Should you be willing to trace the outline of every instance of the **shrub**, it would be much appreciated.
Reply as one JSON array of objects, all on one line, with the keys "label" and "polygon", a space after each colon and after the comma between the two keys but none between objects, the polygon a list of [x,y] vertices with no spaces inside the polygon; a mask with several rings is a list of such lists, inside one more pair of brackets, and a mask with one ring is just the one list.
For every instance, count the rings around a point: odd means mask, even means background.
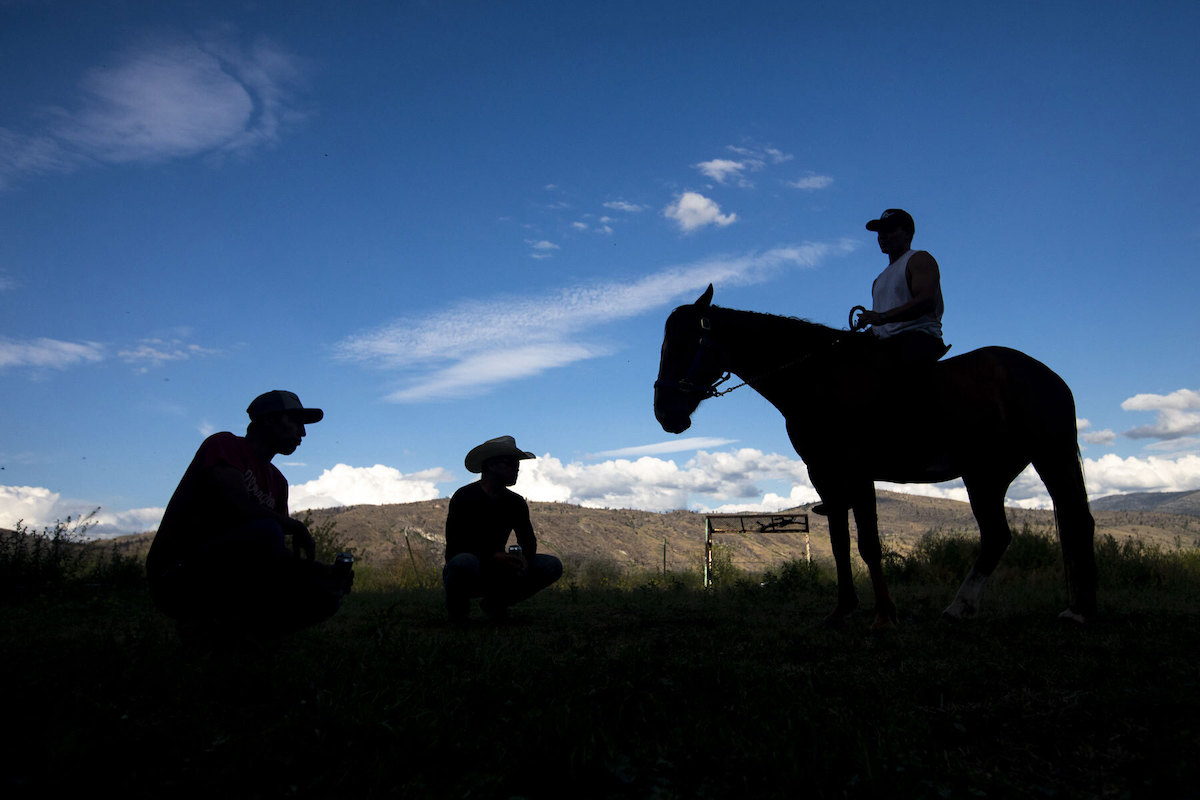
[{"label": "shrub", "polygon": [[828,569],[817,562],[797,559],[786,562],[776,569],[771,569],[764,573],[762,583],[764,588],[787,595],[804,592],[834,584],[837,579]]},{"label": "shrub", "polygon": [[315,560],[329,564],[339,553],[346,552],[355,554],[354,548],[350,546],[337,529],[337,521],[333,517],[320,523],[314,523],[311,512],[306,511],[303,517],[294,516],[307,527],[315,542]]},{"label": "shrub", "polygon": [[1062,563],[1061,549],[1056,534],[1049,530],[1034,530],[1026,523],[1021,530],[1013,533],[1013,539],[1001,562],[1001,566],[1026,571],[1033,571],[1046,568],[1055,569]]},{"label": "shrub", "polygon": [[42,594],[58,589],[81,574],[87,553],[83,543],[86,531],[91,525],[96,511],[73,519],[69,517],[39,532],[30,530],[23,520],[18,521],[14,531],[0,534],[0,593],[10,598],[20,598]]}]

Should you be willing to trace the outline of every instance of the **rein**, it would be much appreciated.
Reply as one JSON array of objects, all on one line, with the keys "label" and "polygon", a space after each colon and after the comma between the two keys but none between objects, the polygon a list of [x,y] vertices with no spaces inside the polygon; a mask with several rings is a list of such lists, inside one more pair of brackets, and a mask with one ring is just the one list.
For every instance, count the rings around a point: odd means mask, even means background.
[{"label": "rein", "polygon": [[[800,358],[770,369],[727,389],[721,390],[717,388],[732,378],[732,373],[727,371],[715,381],[703,388],[696,387],[693,377],[700,364],[705,351],[720,348],[712,340],[711,332],[712,328],[711,320],[706,316],[700,318],[701,338],[692,362],[684,377],[676,381],[656,380],[654,388],[670,388],[686,393],[700,393],[703,399],[721,397],[760,379],[803,363],[813,358],[817,354],[811,351]],[[828,346],[832,348],[841,342],[840,337],[831,341]]]}]

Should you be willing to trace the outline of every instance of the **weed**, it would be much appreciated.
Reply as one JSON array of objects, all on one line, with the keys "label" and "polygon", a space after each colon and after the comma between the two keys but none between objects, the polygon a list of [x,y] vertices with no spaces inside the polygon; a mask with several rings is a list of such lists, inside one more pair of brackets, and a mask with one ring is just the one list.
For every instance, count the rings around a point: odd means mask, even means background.
[{"label": "weed", "polygon": [[88,560],[88,549],[84,546],[85,534],[92,523],[97,510],[73,519],[69,517],[39,531],[30,530],[23,520],[18,521],[13,531],[0,533],[0,596],[10,599],[20,599],[58,590],[79,578]]}]

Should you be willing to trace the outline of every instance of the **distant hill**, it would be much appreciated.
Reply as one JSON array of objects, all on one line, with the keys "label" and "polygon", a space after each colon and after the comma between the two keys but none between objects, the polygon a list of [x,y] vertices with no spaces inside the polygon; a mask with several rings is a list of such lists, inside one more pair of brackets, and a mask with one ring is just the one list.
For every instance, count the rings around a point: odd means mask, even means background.
[{"label": "distant hill", "polygon": [[[533,502],[529,506],[542,549],[579,564],[590,561],[612,562],[627,567],[662,568],[665,542],[668,569],[699,568],[703,552],[705,525],[704,514],[686,511],[660,513],[632,510],[596,509],[566,504]],[[311,511],[314,524],[335,520],[337,533],[368,563],[408,569],[414,561],[422,569],[433,569],[442,562],[447,498],[404,504],[351,506]],[[1123,495],[1095,501],[1091,506],[1097,522],[1097,536],[1110,534],[1120,540],[1134,538],[1166,548],[1200,546],[1200,513],[1164,509],[1196,508],[1200,492],[1163,495]],[[978,533],[968,503],[887,492],[877,493],[881,533],[888,546],[905,553],[928,531]],[[804,533],[719,534],[714,541],[730,548],[734,563],[744,569],[762,569],[786,560],[805,557],[806,538]],[[811,505],[793,510],[809,514],[808,550],[814,558],[831,559],[826,519],[810,513]],[[1054,530],[1053,512],[1008,508],[1011,527]],[[125,553],[145,553],[154,535],[141,534],[112,541]]]},{"label": "distant hill", "polygon": [[[574,561],[610,561],[629,567],[662,568],[665,541],[668,569],[698,567],[702,559],[705,527],[704,514],[686,511],[660,513],[632,510],[595,509],[566,504],[530,503],[534,526],[544,550]],[[314,521],[336,520],[338,532],[368,561],[438,565],[442,560],[447,499],[395,505],[367,505],[312,511]],[[968,503],[879,491],[878,504],[881,531],[887,545],[905,553],[928,531],[978,533]],[[1093,508],[1098,536],[1110,534],[1119,539],[1135,538],[1166,548],[1195,545],[1200,539],[1200,517],[1149,510],[1119,511]],[[807,539],[804,533],[719,534],[714,541],[731,549],[735,565],[758,570],[789,559],[804,557]],[[811,505],[792,510],[809,514],[808,550],[814,558],[832,559],[826,519],[810,513]],[[1007,513],[1012,527],[1054,530],[1053,512],[1010,508]]]},{"label": "distant hill", "polygon": [[1200,516],[1200,491],[1185,491],[1181,492],[1152,492],[1111,495],[1090,501],[1093,510],[1142,511],[1155,511],[1164,513]]}]

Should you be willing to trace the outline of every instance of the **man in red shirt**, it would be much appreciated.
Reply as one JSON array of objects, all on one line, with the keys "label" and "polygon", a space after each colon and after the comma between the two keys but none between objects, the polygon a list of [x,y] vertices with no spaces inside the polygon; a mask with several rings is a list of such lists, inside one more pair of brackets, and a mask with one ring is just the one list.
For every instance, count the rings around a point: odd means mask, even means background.
[{"label": "man in red shirt", "polygon": [[[501,436],[471,449],[464,462],[468,471],[481,474],[480,480],[457,490],[450,500],[446,524],[446,545],[443,577],[448,612],[453,623],[463,624],[468,620],[471,597],[482,597],[481,608],[494,621],[504,619],[508,607],[529,597],[558,580],[562,573],[562,562],[554,556],[537,552],[538,543],[532,527],[528,505],[524,498],[509,489],[517,481],[520,460],[536,458],[533,453],[520,450],[511,436]],[[506,552],[509,535],[515,532],[518,545]]]},{"label": "man in red shirt", "polygon": [[315,542],[305,525],[287,514],[288,482],[271,461],[276,454],[289,455],[297,449],[306,433],[305,426],[323,419],[323,410],[304,407],[295,393],[277,390],[256,397],[246,410],[251,419],[244,438],[228,432],[213,434],[202,443],[169,502],[147,558],[147,574],[155,605],[181,623],[181,631],[202,629],[213,634],[273,635],[314,624],[336,613],[342,596],[349,591],[352,572],[315,562]]}]

